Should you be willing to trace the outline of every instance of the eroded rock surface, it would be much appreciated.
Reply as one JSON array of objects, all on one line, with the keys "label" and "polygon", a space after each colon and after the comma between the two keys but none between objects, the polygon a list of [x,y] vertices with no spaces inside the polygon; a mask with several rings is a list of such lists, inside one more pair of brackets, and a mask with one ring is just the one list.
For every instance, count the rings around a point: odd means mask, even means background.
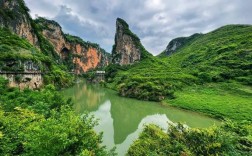
[{"label": "eroded rock surface", "polygon": [[141,44],[139,38],[129,30],[129,27],[127,23],[123,20],[119,18],[118,18],[116,22],[116,26],[115,43],[114,47],[112,52],[113,62],[122,65],[132,64],[140,60],[141,58]]}]

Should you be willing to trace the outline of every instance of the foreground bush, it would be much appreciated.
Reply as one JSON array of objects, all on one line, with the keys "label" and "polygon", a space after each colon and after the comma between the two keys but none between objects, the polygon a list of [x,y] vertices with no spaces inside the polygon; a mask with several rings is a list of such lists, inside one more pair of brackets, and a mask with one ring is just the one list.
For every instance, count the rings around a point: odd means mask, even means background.
[{"label": "foreground bush", "polygon": [[39,91],[26,90],[22,91],[15,88],[8,88],[7,83],[4,79],[0,78],[0,94],[1,92],[0,101],[0,155],[52,155],[114,155],[113,150],[111,153],[107,152],[104,146],[101,146],[101,140],[102,136],[95,133],[93,128],[97,123],[87,114],[80,116],[75,114],[72,109],[70,100],[65,101],[59,93],[55,90],[54,86],[50,85]]},{"label": "foreground bush", "polygon": [[185,128],[183,125],[179,124],[176,126],[170,125],[169,129],[166,133],[158,127],[154,125],[150,125],[146,127],[142,133],[137,141],[135,141],[128,151],[128,155],[133,155],[131,156],[140,155],[180,155],[187,156],[210,155],[252,155],[252,146],[251,133],[252,127],[248,124],[239,124],[228,122],[220,127],[213,127],[206,129],[195,129]]}]

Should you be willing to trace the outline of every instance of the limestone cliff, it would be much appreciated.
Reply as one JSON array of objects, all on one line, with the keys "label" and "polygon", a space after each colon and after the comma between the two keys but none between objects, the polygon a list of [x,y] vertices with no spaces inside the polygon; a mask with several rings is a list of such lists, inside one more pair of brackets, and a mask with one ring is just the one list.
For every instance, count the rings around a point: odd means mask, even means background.
[{"label": "limestone cliff", "polygon": [[74,42],[77,40],[68,40],[66,36],[63,32],[60,25],[52,20],[48,20],[41,18],[34,20],[29,16],[29,10],[26,6],[23,0],[0,0],[0,27],[6,28],[13,32],[19,36],[26,39],[33,45],[41,50],[41,52],[55,60],[55,62],[62,63],[68,66],[68,69],[73,70],[78,74],[99,67],[106,66],[109,61],[109,54],[108,54],[96,44],[85,42],[81,39],[78,39],[78,42]]},{"label": "limestone cliff", "polygon": [[1,0],[0,3],[0,27],[4,27],[9,29],[18,35],[23,38],[26,38],[31,44],[36,45],[38,41],[38,38],[34,31],[33,27],[32,29],[32,24],[31,22],[32,20],[28,12],[29,12],[29,9],[28,9],[23,1],[24,0]]},{"label": "limestone cliff", "polygon": [[103,49],[99,47],[99,45],[92,43],[83,41],[81,38],[67,34],[64,34],[61,27],[57,22],[50,20],[48,20],[43,18],[39,18],[34,21],[38,24],[38,25],[42,31],[43,36],[54,46],[55,50],[61,58],[61,59],[65,60],[69,60],[70,58],[70,62],[73,63],[72,70],[73,70],[78,74],[82,73],[95,68],[104,66],[108,65],[109,61],[109,54],[106,53]]},{"label": "limestone cliff", "polygon": [[112,59],[113,63],[116,63],[121,65],[125,65],[132,64],[151,55],[152,54],[148,53],[142,45],[139,38],[133,33],[130,31],[129,26],[123,19],[117,18],[116,25],[115,43],[113,47],[112,54]]},{"label": "limestone cliff", "polygon": [[69,50],[73,57],[74,69],[75,73],[79,74],[80,73],[86,72],[89,70],[106,66],[109,64],[110,57],[111,56],[107,53],[101,48],[96,44],[91,43],[89,42],[85,42],[81,39],[75,36],[67,35],[67,43],[71,45],[69,46]]}]

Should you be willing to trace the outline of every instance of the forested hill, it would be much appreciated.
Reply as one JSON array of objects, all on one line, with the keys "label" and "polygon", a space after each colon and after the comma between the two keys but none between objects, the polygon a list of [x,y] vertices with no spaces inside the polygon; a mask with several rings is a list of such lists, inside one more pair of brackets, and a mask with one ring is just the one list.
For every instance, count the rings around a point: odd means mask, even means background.
[{"label": "forested hill", "polygon": [[186,70],[186,72],[197,77],[198,78],[208,82],[220,82],[233,79],[247,85],[251,85],[252,81],[252,61],[252,26],[248,25],[228,25],[206,34],[197,36],[191,40],[182,44],[181,47],[176,50],[174,50],[174,54],[172,56],[162,59],[170,65],[178,67]]},{"label": "forested hill", "polygon": [[[130,66],[111,66],[107,68],[107,86],[111,88],[117,89],[120,95],[130,97],[146,100],[161,101],[165,99],[174,99],[168,102],[187,109],[201,110],[200,111],[218,116],[227,116],[238,119],[250,119],[248,111],[250,109],[251,90],[252,74],[252,26],[248,25],[227,25],[209,33],[197,35],[185,42],[184,38],[179,48],[174,50],[172,54],[168,56],[165,53],[158,57],[151,57],[147,59]],[[235,101],[239,100],[241,105],[239,113],[244,113],[244,116],[233,116],[224,110],[218,108],[224,105],[219,101],[221,97],[219,97],[209,105],[205,104],[211,99],[216,98],[220,92],[225,93],[224,99],[230,102],[229,108],[235,111],[238,105]],[[181,101],[186,96],[190,99],[194,99],[196,103],[202,103],[202,105],[185,105],[186,101]],[[193,93],[204,96],[192,98],[195,94],[188,96]],[[213,106],[217,102],[219,106]],[[212,106],[216,110],[212,111]],[[185,95],[182,93],[189,93]],[[204,97],[206,99],[200,99]]]}]

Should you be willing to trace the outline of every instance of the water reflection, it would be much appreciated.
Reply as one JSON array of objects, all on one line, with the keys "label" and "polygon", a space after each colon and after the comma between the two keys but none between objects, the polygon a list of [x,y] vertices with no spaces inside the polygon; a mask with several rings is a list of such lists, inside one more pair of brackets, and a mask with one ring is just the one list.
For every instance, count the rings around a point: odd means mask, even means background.
[{"label": "water reflection", "polygon": [[115,144],[112,138],[114,138],[114,134],[113,121],[110,111],[111,109],[111,105],[110,101],[106,101],[104,104],[99,107],[97,111],[91,112],[99,121],[99,125],[96,126],[95,129],[98,132],[103,132],[103,141],[106,146],[110,149],[114,147],[115,145]]},{"label": "water reflection", "polygon": [[138,135],[142,130],[145,124],[154,123],[167,130],[167,122],[172,123],[181,122],[186,124],[191,127],[208,127],[219,121],[194,113],[173,108],[168,107],[164,107],[154,102],[148,102],[140,101],[132,99],[124,98],[120,97],[113,91],[96,86],[92,85],[88,85],[85,83],[81,83],[75,85],[75,86],[64,91],[63,90],[63,94],[68,97],[72,97],[75,103],[74,107],[77,113],[82,113],[88,111],[92,113],[95,117],[99,119],[99,125],[94,128],[98,132],[103,132],[103,142],[108,148],[117,147],[117,151],[120,155],[124,154],[127,150],[129,146],[138,136]]}]

